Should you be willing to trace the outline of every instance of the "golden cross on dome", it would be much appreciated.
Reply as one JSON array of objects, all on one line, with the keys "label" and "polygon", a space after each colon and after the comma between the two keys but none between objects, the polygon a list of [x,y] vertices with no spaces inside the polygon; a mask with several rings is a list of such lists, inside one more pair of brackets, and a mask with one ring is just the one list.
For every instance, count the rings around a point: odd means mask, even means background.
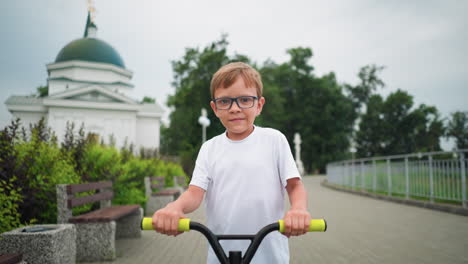
[{"label": "golden cross on dome", "polygon": [[96,9],[94,5],[94,1],[92,0],[87,0],[88,4],[88,10],[90,14],[90,15],[91,22],[95,23],[94,22],[96,11]]}]

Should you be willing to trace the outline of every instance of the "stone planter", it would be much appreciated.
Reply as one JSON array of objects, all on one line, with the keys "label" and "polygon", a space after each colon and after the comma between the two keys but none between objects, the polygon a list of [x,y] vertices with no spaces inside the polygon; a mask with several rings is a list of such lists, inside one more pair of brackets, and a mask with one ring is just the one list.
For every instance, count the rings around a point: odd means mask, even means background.
[{"label": "stone planter", "polygon": [[23,253],[23,258],[28,264],[41,263],[62,264],[75,263],[76,257],[76,230],[74,225],[70,224],[58,224],[56,225],[37,225],[24,227],[0,234],[0,253]]}]

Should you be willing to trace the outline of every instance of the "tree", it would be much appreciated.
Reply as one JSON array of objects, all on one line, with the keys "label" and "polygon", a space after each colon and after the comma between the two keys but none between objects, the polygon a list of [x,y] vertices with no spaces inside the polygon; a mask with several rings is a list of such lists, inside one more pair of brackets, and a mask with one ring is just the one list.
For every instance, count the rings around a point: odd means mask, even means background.
[{"label": "tree", "polygon": [[383,153],[383,143],[385,139],[385,123],[382,112],[383,104],[384,103],[382,97],[379,95],[372,95],[369,99],[367,105],[366,113],[362,115],[360,124],[359,129],[356,133],[356,148],[358,157],[368,157],[378,155]]},{"label": "tree", "polygon": [[456,144],[457,149],[468,149],[468,112],[457,111],[451,114],[451,118],[448,123],[446,134],[445,137],[454,137]]},{"label": "tree", "polygon": [[440,150],[440,138],[444,133],[444,125],[436,108],[432,106],[421,105],[417,108],[413,110],[413,97],[404,91],[399,90],[390,94],[384,102],[380,95],[374,95],[369,98],[366,111],[362,116],[362,121],[356,135],[357,151],[359,157],[366,157],[378,155],[391,155],[415,152],[418,151],[436,151]]},{"label": "tree", "polygon": [[[193,169],[196,157],[201,144],[202,127],[198,123],[198,119],[201,113],[201,108],[205,108],[209,109],[211,95],[209,89],[212,75],[223,65],[234,60],[248,60],[246,56],[239,55],[229,58],[227,54],[227,49],[228,43],[224,35],[221,39],[210,44],[201,50],[197,48],[187,48],[184,56],[179,60],[172,62],[174,76],[174,80],[172,84],[176,90],[175,94],[169,97],[167,105],[175,110],[170,115],[170,127],[164,130],[162,137],[165,142],[161,142],[169,152],[164,154],[178,155],[181,157],[184,169],[190,176]],[[225,131],[220,122],[212,122],[210,127],[206,130],[208,139]],[[217,119],[213,112],[208,110],[208,118],[213,121]]]},{"label": "tree", "polygon": [[147,103],[154,104],[156,101],[156,99],[151,97],[146,96],[142,99],[141,103]]},{"label": "tree", "polygon": [[[285,104],[274,118],[268,120],[270,125],[278,129],[284,133],[291,145],[296,132],[300,133],[302,138],[302,157],[306,171],[312,172],[317,169],[323,170],[328,162],[342,158],[349,145],[348,137],[352,130],[352,125],[356,116],[351,100],[344,96],[342,87],[337,83],[335,75],[331,73],[317,78],[313,73],[313,67],[309,62],[313,54],[310,48],[297,47],[286,51],[290,57],[289,61],[280,65],[267,61],[261,70],[266,90],[271,87],[278,87],[280,91],[278,103]],[[268,104],[268,97],[266,102],[265,108]]]},{"label": "tree", "polygon": [[37,91],[38,95],[36,96],[41,97],[47,97],[48,95],[48,86],[39,86],[38,88],[37,86]]},{"label": "tree", "polygon": [[378,74],[386,68],[383,66],[378,66],[373,64],[371,65],[367,65],[361,68],[358,74],[358,77],[360,81],[359,85],[354,86],[346,85],[346,89],[349,93],[354,105],[356,109],[360,110],[363,105],[366,105],[371,96],[380,88],[385,87],[385,84],[379,76]]},{"label": "tree", "polygon": [[[167,154],[180,156],[185,170],[190,176],[201,142],[202,127],[197,122],[202,107],[209,108],[210,96],[209,88],[212,75],[223,65],[232,61],[243,61],[249,63],[261,73],[264,86],[264,95],[266,102],[261,115],[256,119],[256,125],[276,128],[285,134],[289,142],[293,142],[294,133],[299,132],[302,138],[302,157],[307,171],[325,168],[327,162],[343,158],[349,146],[349,140],[356,114],[352,101],[344,95],[342,86],[338,84],[333,72],[317,78],[313,73],[313,67],[309,62],[312,57],[312,49],[299,47],[286,50],[290,58],[288,62],[280,64],[268,60],[260,67],[250,61],[248,57],[243,55],[235,55],[230,58],[227,54],[227,41],[224,37],[202,49],[188,48],[181,59],[173,62],[174,80],[173,85],[176,89],[176,93],[168,98],[168,106],[174,109],[170,116],[170,126],[162,131],[162,148]],[[226,131],[212,111],[208,111],[208,118],[213,121],[207,131],[207,139]]]}]

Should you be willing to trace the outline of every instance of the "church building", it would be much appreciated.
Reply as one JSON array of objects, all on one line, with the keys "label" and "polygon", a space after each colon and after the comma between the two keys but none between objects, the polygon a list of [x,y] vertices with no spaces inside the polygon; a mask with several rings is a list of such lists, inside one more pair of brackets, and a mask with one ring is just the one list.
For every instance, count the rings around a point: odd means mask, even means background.
[{"label": "church building", "polygon": [[73,40],[60,50],[54,62],[47,65],[48,79],[47,77],[48,95],[44,97],[28,96],[10,96],[5,103],[14,118],[20,118],[22,125],[27,127],[31,123],[37,123],[41,118],[45,118],[49,127],[55,132],[59,141],[63,140],[65,134],[67,121],[74,122],[76,128],[84,124],[85,133],[92,133],[108,144],[110,136],[114,139],[117,147],[133,143],[137,151],[140,147],[149,148],[159,148],[160,140],[160,123],[163,112],[162,107],[156,103],[140,103],[128,95],[135,88],[131,81],[133,72],[126,68],[123,60],[117,51],[110,45],[97,37],[97,29],[88,12],[88,17],[83,38]]}]

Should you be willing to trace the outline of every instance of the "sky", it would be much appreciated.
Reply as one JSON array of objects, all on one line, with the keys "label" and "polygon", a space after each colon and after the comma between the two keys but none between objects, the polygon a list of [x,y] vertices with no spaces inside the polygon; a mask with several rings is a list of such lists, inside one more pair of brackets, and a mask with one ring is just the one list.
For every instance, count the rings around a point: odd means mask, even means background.
[{"label": "sky", "polygon": [[[210,0],[192,1],[175,0],[167,1],[141,0],[136,1],[114,0],[93,0],[96,11],[94,21],[98,28],[97,36],[113,46],[123,58],[126,68],[134,72],[132,81],[135,86],[131,96],[138,100],[146,96],[153,97],[164,106],[168,95],[174,93],[171,61],[178,60],[183,56],[186,48],[203,47],[220,38],[222,34],[228,34],[229,54],[244,54],[260,65],[268,59],[281,63],[288,60],[286,49],[302,46],[311,48],[314,54],[310,62],[315,68],[314,73],[319,76],[333,71],[340,83],[357,84],[357,74],[360,68],[371,63],[386,67],[380,76],[387,86],[378,92],[385,96],[399,88],[414,96],[416,106],[423,103],[437,107],[443,118],[456,111],[468,111],[468,15],[468,1],[442,0],[384,1],[359,0],[353,1],[277,0],[237,1]],[[3,103],[12,95],[29,95],[35,92],[38,86],[47,84],[46,64],[54,62],[59,51],[68,43],[83,36],[88,7],[88,0],[2,1],[2,9],[0,33],[0,127],[4,127],[12,117]],[[443,148],[449,150],[454,143],[443,141]]]}]

